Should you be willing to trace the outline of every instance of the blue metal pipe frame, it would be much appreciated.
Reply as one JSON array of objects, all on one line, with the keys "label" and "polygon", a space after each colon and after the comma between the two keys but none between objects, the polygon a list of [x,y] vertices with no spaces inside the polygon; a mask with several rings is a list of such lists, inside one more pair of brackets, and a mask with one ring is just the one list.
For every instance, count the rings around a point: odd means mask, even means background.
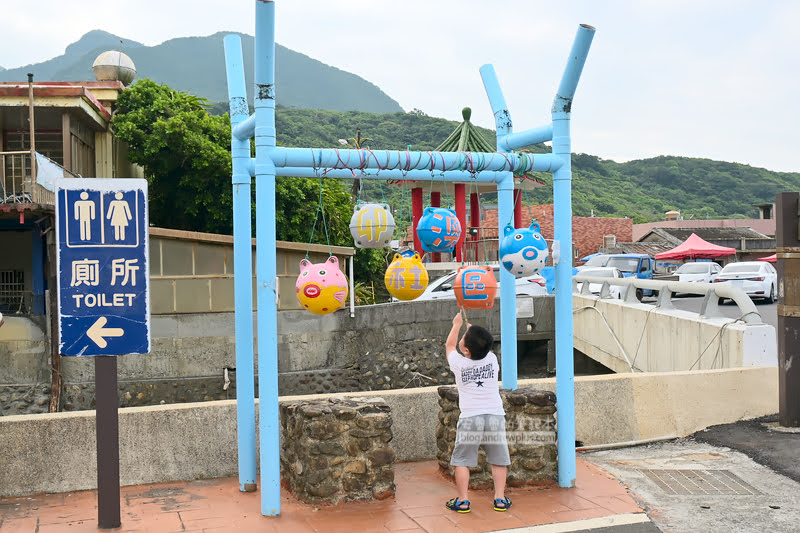
[{"label": "blue metal pipe frame", "polygon": [[[250,159],[250,139],[238,139],[233,135],[231,145],[234,224],[234,272],[241,273],[234,277],[235,304],[237,311],[235,315],[235,342],[236,368],[238,461],[240,490],[246,492],[257,490],[257,482],[254,382],[254,352],[252,311],[253,307],[252,286],[251,203],[251,176],[247,166]],[[224,38],[229,94],[231,123],[232,129],[248,118],[248,112],[241,42],[239,35],[229,35]]]},{"label": "blue metal pipe frame", "polygon": [[[517,378],[517,347],[515,278],[506,268],[500,268],[501,325],[501,339],[513,339],[513,342],[503,342],[501,357],[502,361],[502,383],[504,388],[515,391],[518,387]],[[507,106],[494,69],[492,65],[483,65],[480,70],[486,92],[495,117],[498,153],[507,153],[511,151],[503,148],[501,141],[513,132],[513,126]],[[504,235],[504,226],[513,219],[514,206],[513,197],[513,172],[501,172],[501,178],[498,182],[498,235]]]},{"label": "blue metal pipe frame", "polygon": [[[250,205],[250,176],[256,177],[257,277],[260,449],[262,495],[261,514],[271,516],[280,514],[280,463],[277,368],[277,302],[275,196],[275,176],[388,179],[497,182],[499,204],[498,222],[500,232],[513,216],[513,172],[533,170],[554,172],[555,241],[560,243],[561,257],[556,263],[556,365],[557,373],[559,486],[572,487],[575,482],[575,429],[571,271],[571,147],[569,121],[572,100],[595,31],[591,26],[580,26],[552,108],[553,123],[515,134],[507,107],[492,65],[485,65],[480,69],[497,127],[497,150],[496,154],[280,148],[276,146],[274,65],[275,57],[275,9],[273,0],[256,0],[255,81],[255,115],[247,118],[240,39],[229,35],[225,41],[231,111],[233,160],[237,378],[240,469],[240,490],[254,480],[255,458],[249,445],[255,443],[255,433],[249,429],[255,412],[248,410],[253,392],[242,389],[242,381],[253,382]],[[513,275],[501,268],[501,338],[509,340],[502,351],[503,387],[517,389],[516,307]],[[512,154],[514,148],[553,139],[553,154]],[[256,158],[249,158],[249,136],[255,136]]]},{"label": "blue metal pipe frame", "polygon": [[561,82],[552,107],[553,129],[553,155],[563,157],[563,164],[553,173],[554,219],[554,241],[559,244],[560,257],[555,264],[556,384],[556,395],[558,406],[557,440],[558,462],[558,481],[560,487],[574,487],[576,475],[575,429],[572,296],[571,284],[572,276],[571,138],[570,133],[570,114],[573,97],[596,29],[582,24],[578,30]]}]

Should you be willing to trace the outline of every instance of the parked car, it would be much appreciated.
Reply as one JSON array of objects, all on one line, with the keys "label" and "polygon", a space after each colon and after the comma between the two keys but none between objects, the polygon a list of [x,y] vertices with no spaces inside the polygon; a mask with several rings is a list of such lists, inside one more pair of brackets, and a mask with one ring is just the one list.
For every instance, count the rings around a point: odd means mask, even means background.
[{"label": "parked car", "polygon": [[[618,268],[624,277],[635,277],[641,279],[654,279],[654,270],[655,260],[651,256],[644,254],[615,254],[610,256],[606,266]],[[637,299],[641,300],[643,296],[657,295],[656,291],[649,289],[641,289],[637,288],[636,293]]]},{"label": "parked car", "polygon": [[[579,271],[578,275],[585,276],[611,278],[622,278],[624,277],[618,268],[612,267],[599,267],[595,268],[589,268]],[[624,287],[617,285],[611,285],[608,287],[613,298],[621,299],[624,291]],[[592,294],[599,295],[603,284],[595,283],[589,283],[589,289]],[[577,287],[579,292],[580,292],[584,283],[578,283]]]},{"label": "parked car", "polygon": [[[425,292],[413,301],[419,301],[439,299],[455,299],[455,294],[453,289],[453,285],[457,271],[452,271],[430,283]],[[545,278],[538,274],[533,275],[520,278],[516,278],[516,295],[528,295],[535,296],[547,294]],[[498,296],[500,283],[499,278],[499,266],[495,265],[493,268],[494,277],[498,280]]]},{"label": "parked car", "polygon": [[[748,296],[762,298],[768,303],[775,303],[777,291],[777,272],[771,264],[766,262],[753,261],[747,262],[730,263],[723,268],[714,281],[716,283],[728,283],[734,286],[742,288]],[[718,303],[723,303],[724,298],[720,298]]]},{"label": "parked car", "polygon": [[709,262],[689,262],[682,265],[673,273],[678,277],[678,281],[685,282],[713,283],[716,278],[722,269],[717,263],[708,261]]},{"label": "parked car", "polygon": [[577,267],[576,268],[580,271],[587,268],[602,267],[607,266],[608,261],[611,256],[608,254],[599,254],[592,257],[582,265]]}]

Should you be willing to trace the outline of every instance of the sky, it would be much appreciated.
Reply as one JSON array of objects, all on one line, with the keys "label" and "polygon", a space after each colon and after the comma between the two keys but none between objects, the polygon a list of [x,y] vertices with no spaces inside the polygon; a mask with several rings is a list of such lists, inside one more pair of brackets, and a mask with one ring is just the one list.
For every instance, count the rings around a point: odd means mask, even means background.
[{"label": "sky", "polygon": [[[460,121],[462,107],[472,107],[472,122],[494,130],[494,121],[478,70],[483,64],[493,63],[517,132],[549,123],[550,108],[579,24],[586,23],[597,29],[572,107],[572,150],[619,162],[665,155],[696,157],[742,163],[777,171],[800,172],[797,127],[800,117],[800,34],[794,26],[800,17],[800,3],[792,0],[745,1],[735,0],[559,0],[345,0],[276,0],[276,41],[284,46],[369,80],[398,102],[404,110],[418,109],[429,115]],[[152,46],[176,37],[209,35],[221,31],[255,32],[254,0],[79,0],[3,0],[0,66],[13,68],[54,58],[89,30],[100,29]]]}]

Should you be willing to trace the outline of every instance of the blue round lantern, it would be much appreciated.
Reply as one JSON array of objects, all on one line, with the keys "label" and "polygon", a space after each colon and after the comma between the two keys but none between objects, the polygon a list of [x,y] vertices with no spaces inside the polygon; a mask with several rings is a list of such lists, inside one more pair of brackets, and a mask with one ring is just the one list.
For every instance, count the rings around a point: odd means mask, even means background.
[{"label": "blue round lantern", "polygon": [[549,255],[547,243],[540,233],[540,225],[534,222],[527,228],[514,229],[510,224],[504,228],[504,237],[499,248],[500,260],[504,267],[516,277],[530,276],[538,272],[544,267]]},{"label": "blue round lantern", "polygon": [[416,230],[418,236],[421,242],[422,250],[429,252],[433,252],[444,253],[453,251],[461,235],[461,225],[454,211],[449,209],[434,207],[427,207],[417,225]]},{"label": "blue round lantern", "polygon": [[384,203],[369,203],[356,206],[349,225],[356,248],[380,248],[388,246],[395,229],[394,220],[388,205]]}]

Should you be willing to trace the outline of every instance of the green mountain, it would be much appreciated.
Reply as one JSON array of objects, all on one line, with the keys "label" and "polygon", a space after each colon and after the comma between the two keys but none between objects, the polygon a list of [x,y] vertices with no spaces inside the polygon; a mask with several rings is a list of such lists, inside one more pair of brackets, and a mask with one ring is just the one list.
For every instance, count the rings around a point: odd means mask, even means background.
[{"label": "green mountain", "polygon": [[[177,90],[189,92],[205,98],[213,103],[228,101],[223,40],[230,32],[220,32],[210,36],[178,38],[150,47],[95,29],[67,47],[64,55],[36,64],[0,72],[0,81],[26,81],[29,71],[39,81],[59,81],[94,80],[91,67],[98,54],[109,49],[120,50],[130,56],[137,68],[137,77],[151,79]],[[378,113],[389,113],[403,111],[398,103],[374,85],[360,77],[325,64],[276,44],[276,83],[278,99],[282,106],[343,111],[354,110]],[[239,33],[242,42],[248,98],[252,103],[254,37]]]},{"label": "green mountain", "polygon": [[[746,165],[695,158],[668,156],[618,163],[586,154],[574,154],[572,158],[573,182],[573,212],[577,216],[629,217],[636,223],[662,220],[665,211],[678,210],[685,219],[758,218],[758,211],[752,204],[774,202],[776,193],[800,190],[800,173],[776,172]],[[338,139],[355,138],[356,128],[360,128],[362,137],[369,139],[361,144],[372,149],[405,150],[411,144],[413,150],[434,150],[456,127],[458,123],[417,113],[374,114],[353,112],[334,112],[298,109],[277,109],[276,121],[278,143],[285,146],[325,148],[345,148]],[[404,220],[408,218],[410,207],[409,191],[400,186],[366,180],[360,197],[370,202],[385,199],[396,207],[402,206]],[[552,204],[552,176],[548,173],[536,173],[536,177],[547,184],[523,195],[524,204]],[[479,128],[489,142],[494,145],[495,131]],[[550,152],[549,148],[540,145],[527,147],[533,153]],[[454,192],[451,187],[442,199],[443,206],[452,201]],[[496,199],[496,194],[486,194],[481,197],[488,204]]]}]

